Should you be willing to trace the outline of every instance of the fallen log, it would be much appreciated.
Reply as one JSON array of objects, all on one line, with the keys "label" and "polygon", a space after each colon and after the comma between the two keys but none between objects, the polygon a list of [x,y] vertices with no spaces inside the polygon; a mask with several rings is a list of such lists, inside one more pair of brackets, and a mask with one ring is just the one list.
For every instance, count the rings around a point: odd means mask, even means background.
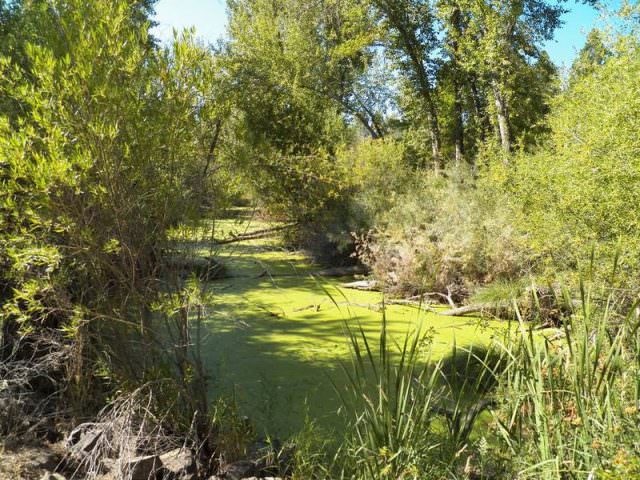
[{"label": "fallen log", "polygon": [[437,313],[444,316],[462,316],[473,313],[477,313],[482,312],[490,307],[484,304],[473,304],[470,305],[459,307],[444,311],[438,311]]},{"label": "fallen log", "polygon": [[437,309],[413,299],[393,299],[385,300],[384,305],[406,305],[415,306],[433,313],[444,316],[464,316],[468,314],[486,311],[490,307],[485,304],[474,304],[445,310]]},{"label": "fallen log", "polygon": [[378,283],[374,280],[360,280],[357,281],[346,283],[341,284],[341,287],[351,289],[366,291],[379,291]]},{"label": "fallen log", "polygon": [[289,229],[294,227],[298,224],[289,224],[270,228],[258,230],[242,234],[236,235],[232,235],[231,238],[225,239],[214,239],[215,244],[220,245],[224,245],[244,241],[260,239],[268,237],[275,233]]}]

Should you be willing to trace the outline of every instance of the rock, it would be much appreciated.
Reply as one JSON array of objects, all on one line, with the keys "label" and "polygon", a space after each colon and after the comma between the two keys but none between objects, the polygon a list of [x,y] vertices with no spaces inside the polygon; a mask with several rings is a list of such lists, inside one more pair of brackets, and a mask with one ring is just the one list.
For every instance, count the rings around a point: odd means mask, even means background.
[{"label": "rock", "polygon": [[103,434],[99,424],[91,423],[85,423],[76,427],[69,435],[66,441],[66,445],[73,454],[80,457],[83,457],[94,450]]},{"label": "rock", "polygon": [[70,433],[65,441],[67,448],[71,448],[78,443],[83,435],[92,430],[96,430],[97,424],[95,423],[84,423],[75,427]]},{"label": "rock", "polygon": [[161,464],[160,458],[156,455],[148,455],[146,456],[141,456],[128,460],[120,460],[118,463],[118,470],[127,478],[134,480],[149,480],[154,477],[156,471],[160,468]]},{"label": "rock", "polygon": [[49,472],[45,472],[41,478],[40,480],[66,480],[66,479],[63,475],[56,473]]},{"label": "rock", "polygon": [[224,478],[230,480],[242,480],[250,477],[258,473],[254,462],[249,461],[241,461],[235,462],[226,466],[223,470]]},{"label": "rock", "polygon": [[161,475],[163,479],[180,480],[186,480],[190,474],[195,473],[196,467],[194,456],[192,454],[189,450],[178,448],[160,456],[161,468]]}]

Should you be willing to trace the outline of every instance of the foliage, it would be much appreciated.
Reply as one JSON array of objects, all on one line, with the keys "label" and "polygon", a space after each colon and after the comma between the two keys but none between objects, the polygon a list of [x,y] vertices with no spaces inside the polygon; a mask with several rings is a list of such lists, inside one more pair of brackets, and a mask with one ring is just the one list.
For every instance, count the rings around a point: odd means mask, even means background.
[{"label": "foliage", "polygon": [[527,273],[532,267],[525,238],[512,226],[513,212],[506,198],[499,192],[493,191],[490,185],[477,184],[463,171],[452,173],[450,180],[424,173],[404,195],[399,196],[391,207],[378,218],[378,230],[365,245],[364,260],[372,266],[375,274],[386,282],[391,290],[398,293],[447,292],[459,299],[465,297],[477,286],[500,280],[514,280]]},{"label": "foliage", "polygon": [[560,479],[570,475],[595,476],[605,478],[615,474],[638,474],[637,466],[631,459],[637,446],[638,382],[638,314],[635,308],[628,309],[626,314],[622,314],[615,294],[608,295],[593,285],[583,284],[581,298],[562,332],[551,332],[538,336],[520,320],[515,340],[503,346],[510,360],[505,375],[501,377],[501,404],[497,417],[505,444],[510,450],[520,478]]},{"label": "foliage", "polygon": [[[325,69],[337,69],[340,60],[349,61],[349,46],[328,46],[320,43],[320,35],[333,36],[331,21],[332,8],[338,8],[338,4],[325,7],[313,2],[282,1],[282,5],[261,1],[231,1],[230,40],[225,52],[226,67],[233,83],[238,114],[237,131],[242,141],[236,155],[249,184],[269,210],[292,220],[309,220],[327,204],[339,197],[344,186],[344,172],[333,167],[335,148],[344,138],[344,122],[336,113],[334,94],[339,95],[332,84],[333,74]],[[318,32],[318,25],[326,26],[328,32]],[[331,53],[334,57],[328,63],[326,56]],[[338,100],[346,102],[343,95]],[[344,15],[353,15],[349,10]]]},{"label": "foliage", "polygon": [[[0,119],[0,282],[2,293],[3,352],[11,352],[26,343],[19,338],[43,334],[63,337],[74,349],[64,370],[68,396],[76,400],[77,413],[98,406],[108,389],[140,385],[157,367],[152,345],[154,319],[149,308],[156,297],[167,228],[196,214],[212,183],[207,170],[210,160],[210,127],[223,112],[217,101],[210,53],[186,33],[162,50],[150,47],[147,22],[140,18],[139,5],[124,1],[55,2],[47,9],[39,2],[24,2],[17,10],[22,23],[30,23],[31,29],[13,32],[25,50],[20,62],[7,57],[0,59],[2,97],[10,100]],[[146,349],[132,349],[132,342],[142,342]]]},{"label": "foliage", "polygon": [[361,208],[362,212],[353,216],[361,222],[359,229],[372,227],[383,213],[397,202],[397,197],[406,192],[407,188],[413,181],[414,170],[408,161],[404,142],[388,138],[380,140],[365,140],[348,149],[343,149],[338,156],[340,164],[349,172],[353,191],[352,204],[355,208]]},{"label": "foliage", "polygon": [[[344,461],[340,478],[452,478],[523,478],[561,479],[576,474],[610,479],[622,475],[637,475],[637,424],[640,386],[638,382],[639,319],[636,305],[629,308],[618,294],[585,282],[581,287],[581,298],[574,306],[563,328],[537,332],[524,321],[517,308],[515,328],[486,351],[474,348],[451,356],[433,365],[426,363],[429,342],[421,346],[418,334],[394,346],[383,322],[379,346],[372,343],[363,332],[349,331],[353,349],[353,368],[346,371],[352,385],[344,399],[346,411],[354,422],[338,455]],[[468,436],[483,409],[490,409],[492,418],[479,440]],[[447,429],[438,428],[444,418]],[[570,304],[570,291],[564,291]],[[417,432],[425,437],[412,437]]]},{"label": "foliage", "polygon": [[[172,42],[159,46],[149,33],[154,0],[0,0],[0,397],[12,412],[0,419],[3,435],[21,429],[14,417],[46,416],[64,403],[74,416],[97,410],[116,394],[114,416],[155,431],[165,426],[125,415],[141,396],[208,458],[243,458],[252,431],[230,402],[220,399],[209,417],[208,378],[201,356],[202,326],[212,302],[205,285],[172,269],[177,249],[190,242],[193,253],[209,246],[178,235],[241,197],[298,226],[288,239],[322,253],[332,262],[354,261],[353,249],[389,293],[439,296],[454,304],[469,299],[516,315],[518,329],[501,342],[501,351],[468,348],[434,365],[427,362],[430,339],[417,332],[394,346],[384,313],[378,346],[372,345],[364,329],[346,332],[354,353],[344,405],[352,423],[331,467],[311,429],[300,435],[292,475],[364,478],[545,478],[638,476],[639,345],[636,277],[640,266],[640,193],[640,56],[637,4],[623,4],[616,35],[593,30],[560,91],[556,68],[541,47],[561,23],[564,4],[549,0],[496,1],[436,0],[229,0],[229,38],[213,49],[198,42],[193,31],[176,33]],[[493,412],[492,430],[477,441],[472,433],[487,409]],[[552,321],[556,329],[536,333],[523,318]],[[287,448],[268,451],[287,472]],[[558,278],[580,285],[559,295]],[[528,286],[533,278],[549,287]]]},{"label": "foliage", "polygon": [[[366,197],[356,196],[356,204],[366,211],[376,194],[385,200],[378,216],[369,214],[368,226],[375,226],[373,241],[366,241],[362,248],[363,260],[371,265],[379,278],[389,280],[396,290],[414,293],[421,290],[444,292],[458,288],[462,297],[479,285],[504,280],[513,281],[531,274],[552,281],[564,274],[574,279],[589,266],[589,252],[593,249],[604,264],[619,256],[617,283],[622,287],[633,288],[633,273],[638,269],[637,238],[638,220],[635,209],[625,208],[635,203],[639,152],[637,142],[638,49],[632,37],[620,37],[614,55],[591,67],[590,73],[574,78],[567,90],[557,97],[547,123],[550,134],[541,137],[529,120],[523,120],[532,136],[543,140],[535,152],[521,151],[508,158],[489,145],[480,150],[475,176],[451,172],[446,179],[416,170],[403,187],[393,182],[394,175],[403,173],[403,166],[389,165],[382,152],[377,153],[373,163],[385,166],[385,180],[399,195],[390,194],[382,185],[370,184]],[[413,135],[404,137],[405,151],[410,158],[414,149]],[[598,278],[607,279],[610,270],[594,272]]]},{"label": "foliage", "polygon": [[349,396],[343,400],[354,423],[348,430],[354,431],[347,444],[347,468],[353,470],[346,473],[346,478],[417,478],[430,472],[422,470],[424,459],[437,445],[432,433],[432,408],[435,401],[438,369],[429,368],[424,362],[424,336],[418,331],[411,337],[407,335],[400,349],[398,360],[393,354],[392,345],[387,344],[391,339],[386,332],[386,318],[383,312],[383,322],[380,334],[380,343],[376,350],[370,343],[364,331],[349,331],[353,354],[353,371],[346,370],[350,383]]},{"label": "foliage", "polygon": [[337,151],[333,168],[337,172],[341,172],[344,184],[340,195],[330,199],[298,236],[298,241],[312,252],[316,258],[325,261],[329,260],[334,262],[350,255],[354,250],[354,237],[374,227],[382,213],[395,204],[396,198],[403,193],[412,181],[413,170],[407,162],[404,143],[389,138],[372,140],[364,139],[350,146],[343,146]]},{"label": "foliage", "polygon": [[[521,207],[522,215],[518,228],[526,233],[532,250],[544,260],[549,270],[584,271],[590,263],[587,256],[593,246],[600,258],[608,257],[611,262],[619,250],[622,254],[619,263],[620,274],[618,281],[628,286],[633,274],[637,269],[638,248],[637,235],[639,220],[636,210],[627,206],[638,203],[636,185],[638,181],[640,146],[637,135],[640,107],[638,100],[640,58],[637,47],[625,48],[591,74],[576,80],[558,100],[549,121],[553,133],[544,148],[534,155],[517,155],[513,169],[498,167],[492,175],[498,180],[496,188],[504,189]],[[605,279],[609,271],[602,271],[600,276]]]},{"label": "foliage", "polygon": [[[374,343],[364,330],[346,326],[352,349],[352,365],[344,369],[349,382],[345,392],[340,393],[349,423],[345,431],[344,442],[336,455],[334,478],[382,479],[387,478],[419,479],[424,478],[464,478],[476,447],[470,437],[481,416],[492,404],[492,393],[503,367],[503,360],[499,352],[479,347],[457,348],[454,342],[449,355],[436,362],[431,358],[433,338],[430,331],[422,331],[420,326],[404,335],[398,342],[387,329],[386,310],[383,310],[378,343]],[[471,449],[467,456],[462,454]]]}]

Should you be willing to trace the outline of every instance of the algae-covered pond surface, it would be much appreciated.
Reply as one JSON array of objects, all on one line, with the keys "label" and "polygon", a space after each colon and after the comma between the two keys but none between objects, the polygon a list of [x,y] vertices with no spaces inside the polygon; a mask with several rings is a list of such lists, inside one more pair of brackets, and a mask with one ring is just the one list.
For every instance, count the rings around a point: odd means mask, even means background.
[{"label": "algae-covered pond surface", "polygon": [[[345,385],[345,380],[341,365],[350,360],[349,341],[345,331],[345,324],[357,329],[360,324],[369,337],[375,340],[381,329],[382,314],[377,307],[382,299],[381,293],[358,291],[339,287],[351,278],[317,278],[312,273],[321,269],[301,253],[284,250],[277,237],[230,244],[216,250],[216,255],[225,265],[228,278],[212,281],[206,285],[214,298],[207,312],[206,334],[202,351],[205,363],[212,376],[210,394],[212,398],[222,395],[235,397],[241,413],[247,415],[257,426],[260,432],[283,438],[301,429],[307,417],[322,428],[330,430],[341,426],[337,411],[341,404],[332,384]],[[469,317],[445,317],[410,306],[389,305],[385,308],[389,333],[399,341],[419,328],[433,337],[433,359],[440,357],[450,352],[453,345],[487,344],[493,336],[504,330],[500,324]],[[265,224],[253,221],[250,226],[233,220],[216,221],[216,236],[264,228]]]}]

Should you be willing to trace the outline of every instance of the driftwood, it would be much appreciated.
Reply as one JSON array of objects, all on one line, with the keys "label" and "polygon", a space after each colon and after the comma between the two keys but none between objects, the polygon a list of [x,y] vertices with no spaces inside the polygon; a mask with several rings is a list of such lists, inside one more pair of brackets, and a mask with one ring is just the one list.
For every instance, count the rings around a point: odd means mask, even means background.
[{"label": "driftwood", "polygon": [[[348,267],[336,267],[317,271],[309,273],[309,275],[319,277],[341,277],[367,273],[365,268],[360,266],[352,266]],[[257,278],[268,277],[272,278],[293,277],[305,277],[306,275],[299,273],[294,273],[272,274],[268,270],[264,270],[256,276],[250,278]],[[228,278],[242,278],[232,276]]]},{"label": "driftwood", "polygon": [[357,281],[346,283],[341,284],[341,287],[345,288],[358,290],[365,291],[379,291],[378,283],[374,280],[360,280]]},{"label": "driftwood", "polygon": [[450,287],[447,287],[447,294],[439,292],[425,292],[421,294],[410,297],[407,300],[423,301],[426,297],[435,297],[441,299],[446,300],[449,305],[452,309],[456,309],[458,307],[453,300],[452,291]]},{"label": "driftwood", "polygon": [[[489,307],[485,304],[475,304],[458,307],[446,310],[437,309],[416,300],[413,297],[409,299],[389,299],[384,302],[385,305],[406,305],[415,306],[427,311],[444,316],[463,316],[468,314],[481,312],[487,310]],[[382,306],[381,302],[380,306]]]},{"label": "driftwood", "polygon": [[268,237],[275,233],[289,229],[294,227],[298,224],[289,224],[287,225],[283,225],[281,226],[258,230],[238,235],[232,235],[232,237],[227,239],[218,239],[214,240],[217,245],[224,245],[244,241],[260,239]]},{"label": "driftwood", "polygon": [[467,314],[474,313],[478,313],[486,310],[489,306],[482,304],[473,304],[471,305],[463,306],[444,311],[439,311],[438,314],[445,316],[463,316]]}]

